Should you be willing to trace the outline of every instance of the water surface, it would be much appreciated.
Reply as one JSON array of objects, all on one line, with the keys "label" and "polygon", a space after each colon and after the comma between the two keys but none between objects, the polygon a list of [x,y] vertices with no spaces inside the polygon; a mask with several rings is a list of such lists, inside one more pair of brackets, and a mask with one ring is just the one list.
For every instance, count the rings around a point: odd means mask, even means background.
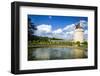
[{"label": "water surface", "polygon": [[50,60],[63,59],[76,59],[83,58],[87,58],[87,50],[80,49],[76,48],[28,48],[28,59],[29,61],[34,60]]}]

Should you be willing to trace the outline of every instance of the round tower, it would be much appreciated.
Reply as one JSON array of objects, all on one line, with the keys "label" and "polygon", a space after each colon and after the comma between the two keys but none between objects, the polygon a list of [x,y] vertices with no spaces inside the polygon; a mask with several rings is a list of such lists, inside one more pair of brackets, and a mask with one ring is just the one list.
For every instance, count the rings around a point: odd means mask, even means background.
[{"label": "round tower", "polygon": [[78,42],[78,40],[81,44],[83,42],[84,38],[83,34],[84,36],[84,29],[83,31],[81,20],[75,27],[74,38],[74,42]]}]

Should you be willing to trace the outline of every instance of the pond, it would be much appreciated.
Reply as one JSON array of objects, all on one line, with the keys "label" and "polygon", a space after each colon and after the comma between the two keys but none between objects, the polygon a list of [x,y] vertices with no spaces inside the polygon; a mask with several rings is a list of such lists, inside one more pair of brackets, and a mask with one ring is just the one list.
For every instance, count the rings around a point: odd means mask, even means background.
[{"label": "pond", "polygon": [[87,50],[86,49],[82,50],[84,49],[72,48],[28,48],[28,61],[37,60],[51,60],[64,59],[74,59],[87,58],[88,57],[87,54]]}]

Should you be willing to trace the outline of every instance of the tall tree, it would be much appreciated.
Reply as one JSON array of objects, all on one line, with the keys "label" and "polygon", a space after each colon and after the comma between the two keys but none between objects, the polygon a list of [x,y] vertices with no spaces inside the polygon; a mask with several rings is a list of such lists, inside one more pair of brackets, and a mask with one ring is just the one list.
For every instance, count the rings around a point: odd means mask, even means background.
[{"label": "tall tree", "polygon": [[30,18],[28,18],[28,40],[33,40],[34,36],[35,29],[36,30],[38,29],[36,28],[34,22],[33,24]]}]

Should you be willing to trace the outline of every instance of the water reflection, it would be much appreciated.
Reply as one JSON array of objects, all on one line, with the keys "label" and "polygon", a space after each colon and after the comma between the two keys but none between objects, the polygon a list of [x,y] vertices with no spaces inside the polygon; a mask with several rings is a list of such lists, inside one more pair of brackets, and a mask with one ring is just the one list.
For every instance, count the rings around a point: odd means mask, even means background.
[{"label": "water reflection", "polygon": [[75,48],[75,50],[74,48],[72,52],[71,50],[73,58],[86,58],[87,57],[86,52],[87,54],[86,50],[78,49]]},{"label": "water reflection", "polygon": [[28,51],[28,60],[50,60],[63,59],[72,59],[83,58],[87,58],[87,51],[85,50],[80,49],[66,48],[29,48]]}]

